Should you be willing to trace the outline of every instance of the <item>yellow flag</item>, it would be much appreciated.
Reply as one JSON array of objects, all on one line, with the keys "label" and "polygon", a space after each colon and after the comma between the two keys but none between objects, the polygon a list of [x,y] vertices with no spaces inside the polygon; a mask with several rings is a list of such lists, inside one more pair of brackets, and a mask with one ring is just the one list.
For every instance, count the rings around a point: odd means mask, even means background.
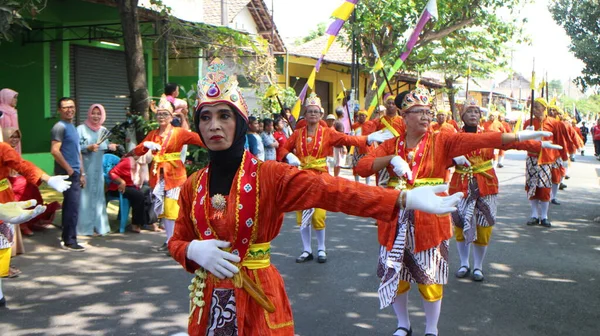
[{"label": "yellow flag", "polygon": [[277,86],[273,85],[266,90],[266,91],[264,95],[265,98],[269,98],[277,95],[278,94],[278,90]]},{"label": "yellow flag", "polygon": [[384,64],[380,58],[378,58],[374,66],[373,71],[375,71],[375,72],[380,70],[383,69],[384,65]]},{"label": "yellow flag", "polygon": [[331,35],[330,35],[328,39],[328,40],[327,44],[322,53],[322,55],[326,55],[329,49],[334,41],[336,37],[337,36]]},{"label": "yellow flag", "polygon": [[316,78],[316,68],[313,68],[313,69],[307,81],[308,87],[311,87],[309,88],[314,89],[315,82]]},{"label": "yellow flag", "polygon": [[539,86],[538,89],[539,90],[541,90],[545,88],[546,84],[545,80],[542,80],[542,81]]},{"label": "yellow flag", "polygon": [[531,82],[530,87],[531,90],[535,90],[536,89],[535,82],[535,72],[532,72],[532,78]]},{"label": "yellow flag", "polygon": [[298,99],[292,110],[292,114],[295,119],[298,120],[301,108],[301,101],[299,100]]},{"label": "yellow flag", "polygon": [[367,119],[371,119],[370,118],[376,106],[374,105],[372,105],[368,108],[367,113]]},{"label": "yellow flag", "polygon": [[341,19],[345,21],[348,20],[354,9],[355,4],[346,1],[339,7],[333,12],[332,16],[336,18]]},{"label": "yellow flag", "polygon": [[345,94],[343,90],[338,94],[338,97],[337,95],[336,100],[343,100],[345,96]]}]

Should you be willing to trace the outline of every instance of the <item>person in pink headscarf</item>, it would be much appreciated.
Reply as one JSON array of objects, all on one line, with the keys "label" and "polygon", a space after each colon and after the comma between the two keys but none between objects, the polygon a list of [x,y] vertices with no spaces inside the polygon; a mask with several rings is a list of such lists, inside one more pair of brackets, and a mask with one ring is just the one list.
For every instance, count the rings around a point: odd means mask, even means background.
[{"label": "person in pink headscarf", "polygon": [[[18,116],[16,107],[18,99],[18,92],[8,88],[3,88],[5,89],[0,90],[0,111],[4,112],[3,114],[3,118],[0,119],[0,126],[3,128],[12,128],[19,129]],[[19,143],[14,149],[21,155],[21,143]]]},{"label": "person in pink headscarf", "polygon": [[90,236],[95,234],[104,235],[110,232],[110,228],[107,215],[104,189],[105,187],[103,167],[103,156],[106,151],[115,151],[117,146],[109,143],[105,135],[109,132],[103,125],[106,118],[106,113],[104,107],[99,104],[92,104],[88,110],[87,118],[83,124],[77,127],[77,131],[79,135],[81,152],[83,160],[84,170],[87,175],[85,187],[81,191],[81,195],[77,228],[78,235],[85,235]]}]

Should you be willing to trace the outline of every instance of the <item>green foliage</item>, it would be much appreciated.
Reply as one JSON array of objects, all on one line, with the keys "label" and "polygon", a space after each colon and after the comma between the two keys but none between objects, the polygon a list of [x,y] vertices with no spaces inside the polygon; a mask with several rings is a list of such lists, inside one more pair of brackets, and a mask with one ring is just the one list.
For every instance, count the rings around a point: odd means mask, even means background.
[{"label": "green foliage", "polygon": [[308,35],[293,42],[297,45],[300,45],[306,43],[324,35],[326,31],[327,27],[326,23],[320,22],[322,23],[317,24],[317,28],[314,30],[310,31]]},{"label": "green foliage", "polygon": [[15,36],[21,33],[23,29],[31,30],[31,28],[23,16],[31,17],[35,17],[39,12],[45,8],[47,0],[22,0],[18,1],[12,0],[0,0],[0,41],[4,40],[12,42]]},{"label": "green foliage", "polygon": [[[279,114],[281,111],[281,107],[276,97],[265,97],[265,93],[268,87],[259,88],[255,91],[257,97],[261,97],[259,101],[260,110],[254,109],[251,114],[260,118],[260,119],[269,118],[273,118],[273,114]],[[283,105],[292,108],[298,98],[297,98],[295,90],[291,87],[284,89],[279,89],[278,95]]]},{"label": "green foliage", "polygon": [[552,97],[554,95],[561,95],[563,92],[563,86],[561,81],[556,79],[554,80],[550,80],[548,84],[548,86],[550,93],[550,97]]},{"label": "green foliage", "polygon": [[591,87],[600,85],[600,26],[598,23],[600,20],[600,7],[597,0],[553,0],[549,8],[555,21],[564,28],[567,34],[571,39],[570,49],[576,57],[584,62],[585,66],[582,72],[582,76],[576,78],[575,81],[582,90],[584,91]]},{"label": "green foliage", "polygon": [[600,112],[600,95],[593,95],[579,99],[575,99],[568,97],[564,96],[560,97],[559,101],[559,105],[567,112],[572,116],[574,116],[573,107],[574,104],[584,120],[593,121],[597,119]]}]

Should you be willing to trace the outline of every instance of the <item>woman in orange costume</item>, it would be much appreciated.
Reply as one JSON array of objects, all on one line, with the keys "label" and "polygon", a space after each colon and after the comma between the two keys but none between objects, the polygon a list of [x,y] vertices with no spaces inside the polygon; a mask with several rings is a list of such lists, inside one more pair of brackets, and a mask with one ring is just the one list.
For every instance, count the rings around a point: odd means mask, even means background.
[{"label": "woman in orange costume", "polygon": [[[382,279],[379,291],[381,308],[392,304],[398,319],[398,328],[394,335],[410,335],[412,331],[408,317],[408,292],[411,283],[417,283],[423,298],[426,321],[426,335],[438,335],[437,325],[441,308],[441,301],[443,294],[443,284],[447,283],[448,267],[448,240],[452,235],[450,214],[441,216],[428,214],[418,211],[402,211],[397,222],[378,221],[378,237],[381,245],[379,261],[378,274]],[[400,187],[408,189],[423,185],[433,185],[442,184],[448,168],[453,165],[453,158],[480,148],[494,147],[499,148],[505,144],[519,140],[526,140],[541,136],[541,132],[530,132],[515,134],[490,133],[482,134],[439,132],[431,132],[430,125],[433,115],[431,108],[431,93],[426,88],[419,86],[415,90],[403,92],[396,97],[396,104],[403,112],[406,125],[406,133],[385,142],[361,160],[356,169],[361,176],[367,176],[386,167],[391,170],[388,188]]]},{"label": "woman in orange costume", "polygon": [[188,332],[191,336],[204,335],[236,335],[243,336],[266,335],[294,335],[294,325],[291,309],[280,274],[270,262],[270,243],[280,232],[284,212],[320,206],[332,211],[345,211],[351,214],[374,217],[386,221],[395,221],[399,209],[405,207],[437,212],[452,212],[460,196],[441,198],[434,195],[436,188],[420,188],[406,192],[369,187],[325,174],[317,174],[274,161],[261,162],[244,149],[248,110],[235,79],[226,75],[224,63],[216,58],[209,66],[207,76],[199,83],[199,103],[193,120],[209,151],[210,161],[207,167],[193,174],[182,186],[180,201],[181,209],[173,237],[169,242],[169,249],[175,259],[188,271],[196,275],[190,286],[190,314]]},{"label": "woman in orange costume", "polygon": [[560,150],[548,148],[544,148],[538,153],[529,153],[526,162],[526,184],[525,189],[531,205],[531,218],[526,224],[531,226],[540,224],[545,227],[551,227],[551,223],[548,218],[548,211],[551,198],[552,188],[553,182],[560,183],[560,167],[568,162],[568,154],[566,149],[568,148],[568,134],[564,123],[547,116],[546,111],[549,105],[544,98],[538,98],[534,100],[533,111],[534,120],[528,120],[524,123],[524,127],[537,130],[542,130],[552,132],[552,136],[544,139],[551,141],[564,149]]},{"label": "woman in orange costume", "polygon": [[[465,155],[453,159],[456,169],[451,181],[449,193],[462,192],[467,196],[459,202],[458,211],[452,213],[454,229],[461,265],[455,275],[459,278],[466,278],[471,272],[469,260],[470,248],[472,244],[474,258],[472,278],[475,281],[484,281],[483,262],[496,220],[498,181],[492,162],[494,158],[494,149],[490,148],[476,150]],[[465,125],[461,131],[468,133],[483,133],[484,129],[478,125],[482,112],[478,105],[467,105],[463,110],[461,117]],[[548,142],[532,141],[525,141],[503,146],[502,150],[514,149],[540,153],[541,148],[548,148],[563,149],[559,146],[555,146]]]},{"label": "woman in orange costume", "polygon": [[159,128],[148,133],[145,138],[134,150],[135,156],[144,156],[149,150],[153,151],[154,158],[151,165],[149,185],[153,189],[154,201],[154,211],[161,220],[166,232],[166,242],[157,250],[162,251],[167,251],[167,244],[173,233],[175,220],[177,219],[179,210],[178,201],[181,186],[187,178],[186,170],[181,158],[184,145],[189,144],[204,146],[197,133],[191,132],[181,127],[175,127],[170,124],[173,119],[173,107],[163,95],[156,112],[156,117]]},{"label": "woman in orange costume", "polygon": [[[295,131],[288,140],[283,154],[291,165],[299,165],[301,169],[313,171],[317,173],[328,173],[326,158],[333,152],[333,148],[337,146],[355,146],[365,151],[367,146],[373,142],[381,142],[394,136],[388,131],[381,131],[372,133],[367,136],[349,136],[328,127],[322,127],[319,123],[323,115],[320,99],[312,92],[305,102],[305,118],[307,126]],[[296,260],[297,264],[315,259],[314,258],[311,245],[311,226],[315,231],[317,239],[317,261],[324,264],[327,260],[325,242],[326,222],[326,210],[319,208],[312,208],[297,212],[297,222],[300,227],[300,232],[304,250]]]}]

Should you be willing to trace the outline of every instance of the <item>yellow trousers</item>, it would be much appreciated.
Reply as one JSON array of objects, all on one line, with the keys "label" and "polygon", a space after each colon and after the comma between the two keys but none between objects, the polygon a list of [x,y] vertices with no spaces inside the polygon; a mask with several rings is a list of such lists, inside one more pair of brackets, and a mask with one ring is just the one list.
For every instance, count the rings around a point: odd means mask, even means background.
[{"label": "yellow trousers", "polygon": [[[422,284],[418,284],[419,291],[425,301],[432,302],[438,301],[442,299],[443,295],[443,285],[441,284],[426,285]],[[405,281],[400,281],[398,287],[396,294],[398,295],[406,293],[411,287],[409,282]]]},{"label": "yellow trousers", "polygon": [[[8,276],[9,272],[10,263],[11,257],[11,248],[9,247],[10,248],[0,249],[0,278]],[[16,230],[20,229],[18,228],[20,227],[16,226]]]},{"label": "yellow trousers", "polygon": [[163,214],[159,214],[157,218],[164,218],[170,220],[175,220],[178,218],[179,208],[178,201],[167,197],[165,197],[164,202],[164,210]]},{"label": "yellow trousers", "polygon": [[[312,222],[312,227],[317,231],[325,229],[326,225],[325,223],[326,219],[326,210],[318,208],[315,208],[314,214],[313,214],[311,222]],[[302,223],[302,211],[298,211],[296,212],[297,218],[297,223],[299,227]]]},{"label": "yellow trousers", "polygon": [[[486,227],[480,226],[476,226],[477,234],[477,238],[473,243],[482,246],[488,246],[490,241],[493,227],[491,226]],[[464,242],[465,240],[463,233],[463,229],[455,226],[454,229],[454,234],[457,242]]]}]

